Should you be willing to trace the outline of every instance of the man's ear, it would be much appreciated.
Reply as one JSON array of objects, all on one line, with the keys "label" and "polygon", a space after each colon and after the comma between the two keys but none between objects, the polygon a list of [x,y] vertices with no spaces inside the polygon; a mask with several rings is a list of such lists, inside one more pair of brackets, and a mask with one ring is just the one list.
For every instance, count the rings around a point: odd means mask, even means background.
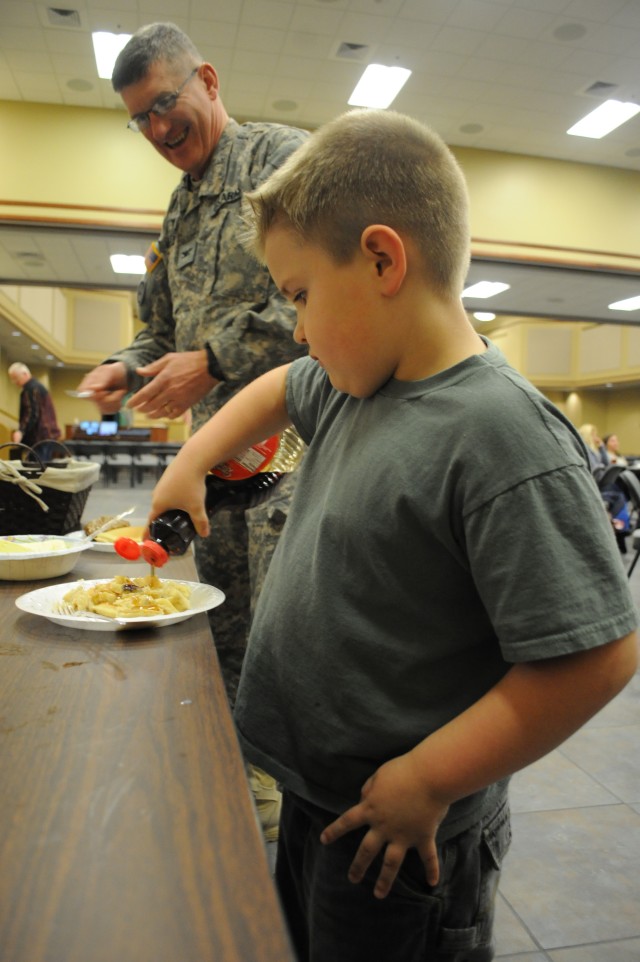
[{"label": "man's ear", "polygon": [[199,67],[199,74],[204,84],[210,99],[215,100],[219,93],[219,79],[214,67],[206,61]]},{"label": "man's ear", "polygon": [[394,296],[399,290],[407,273],[407,255],[404,243],[396,231],[385,225],[369,225],[363,232],[361,238],[361,250],[365,257],[373,263],[380,279],[380,291],[385,296]]}]

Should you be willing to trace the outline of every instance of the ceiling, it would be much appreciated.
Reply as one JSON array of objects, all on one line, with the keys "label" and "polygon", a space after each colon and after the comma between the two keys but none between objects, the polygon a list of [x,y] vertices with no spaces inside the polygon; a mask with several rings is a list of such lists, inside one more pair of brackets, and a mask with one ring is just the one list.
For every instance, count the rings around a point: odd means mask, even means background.
[{"label": "ceiling", "polygon": [[193,37],[204,57],[220,72],[223,98],[230,113],[240,119],[262,119],[315,127],[347,109],[347,100],[366,62],[407,66],[414,72],[393,107],[429,122],[449,144],[515,152],[640,170],[640,115],[600,141],[569,137],[565,130],[607,97],[633,101],[640,97],[640,3],[636,0],[56,0],[50,5],[32,0],[2,0],[0,7],[0,99],[122,109],[109,81],[97,78],[90,35],[92,29],[128,33],[153,20],[173,20]]},{"label": "ceiling", "polygon": [[[204,58],[219,70],[225,107],[239,120],[270,120],[312,128],[347,109],[347,99],[367,62],[406,65],[414,72],[392,107],[429,122],[450,145],[527,154],[640,171],[640,114],[600,141],[568,136],[565,130],[606,98],[640,101],[640,0],[64,0],[52,5],[24,0],[0,0],[0,99],[122,109],[122,103],[107,81],[97,78],[90,35],[94,29],[130,32],[154,20],[173,20],[194,38]],[[107,271],[110,252],[145,253],[149,235],[0,226],[0,279],[5,283],[136,288],[137,278]],[[474,261],[469,279],[502,279],[512,288],[491,301],[491,310],[516,314],[628,322],[639,316],[607,311],[607,303],[640,293],[640,282],[631,275]],[[15,350],[10,331],[0,324],[0,346]],[[467,303],[469,309],[488,309],[489,302]]]}]

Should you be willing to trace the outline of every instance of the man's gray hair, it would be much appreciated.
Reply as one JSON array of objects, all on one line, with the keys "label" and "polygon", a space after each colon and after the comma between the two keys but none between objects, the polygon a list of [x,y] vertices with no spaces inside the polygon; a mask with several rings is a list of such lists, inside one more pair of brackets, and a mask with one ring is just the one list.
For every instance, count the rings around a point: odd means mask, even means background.
[{"label": "man's gray hair", "polygon": [[142,80],[154,63],[161,61],[171,65],[185,65],[198,66],[203,62],[203,58],[190,38],[175,24],[167,22],[160,22],[144,26],[136,31],[121,51],[116,60],[112,76],[112,84],[114,91],[119,92],[123,89]]}]

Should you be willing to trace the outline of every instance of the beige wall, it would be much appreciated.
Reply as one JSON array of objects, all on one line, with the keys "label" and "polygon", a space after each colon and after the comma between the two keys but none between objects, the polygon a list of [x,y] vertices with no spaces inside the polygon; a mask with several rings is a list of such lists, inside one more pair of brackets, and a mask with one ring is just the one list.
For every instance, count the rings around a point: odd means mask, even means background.
[{"label": "beige wall", "polygon": [[[13,148],[3,153],[0,216],[42,214],[41,204],[73,205],[60,213],[72,220],[92,219],[104,222],[145,226],[158,223],[181,173],[152,150],[146,140],[126,129],[126,111],[0,101],[0,140]],[[640,172],[465,148],[453,148],[466,176],[470,191],[474,245],[480,250],[485,245],[540,245],[555,250],[570,249],[576,253],[597,251],[640,259]],[[95,211],[95,207],[109,207],[109,211]]]},{"label": "beige wall", "polygon": [[0,197],[0,217],[53,217],[81,223],[86,222],[157,228],[171,192],[182,175],[153,151],[142,137],[126,129],[126,112],[0,101],[0,142],[11,145],[11,150],[3,151]]}]

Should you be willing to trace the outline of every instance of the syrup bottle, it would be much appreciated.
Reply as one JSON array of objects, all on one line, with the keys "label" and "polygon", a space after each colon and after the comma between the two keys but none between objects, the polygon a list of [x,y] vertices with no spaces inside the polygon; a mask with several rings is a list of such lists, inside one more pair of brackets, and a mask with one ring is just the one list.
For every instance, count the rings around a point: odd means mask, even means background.
[{"label": "syrup bottle", "polygon": [[[268,491],[279,479],[282,474],[294,470],[301,458],[305,446],[294,428],[288,428],[280,435],[275,435],[251,447],[235,458],[214,467],[205,478],[205,510],[209,518],[222,504],[247,503],[254,495]],[[152,521],[149,528],[150,537],[140,546],[129,538],[119,538],[114,546],[117,553],[130,560],[135,560],[141,555],[151,567],[161,567],[173,556],[183,556],[197,533],[188,513],[180,509],[170,509]]]}]

